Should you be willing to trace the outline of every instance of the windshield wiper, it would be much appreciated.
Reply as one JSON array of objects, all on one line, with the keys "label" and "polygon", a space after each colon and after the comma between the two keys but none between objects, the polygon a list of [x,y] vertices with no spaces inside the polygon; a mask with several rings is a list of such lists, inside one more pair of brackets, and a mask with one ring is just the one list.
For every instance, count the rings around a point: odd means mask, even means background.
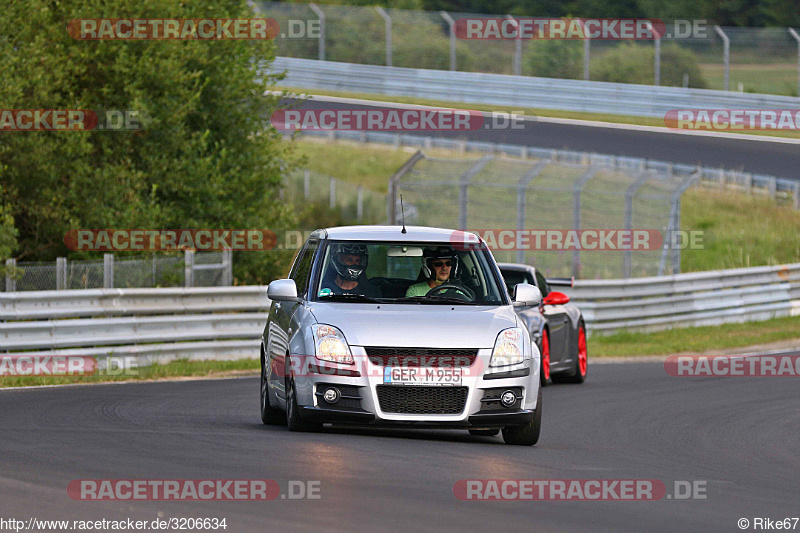
[{"label": "windshield wiper", "polygon": [[451,303],[467,305],[477,305],[476,303],[457,298],[445,296],[415,296],[411,297],[407,297],[390,300],[393,303],[417,303],[426,304]]},{"label": "windshield wiper", "polygon": [[375,298],[357,294],[332,294],[319,297],[320,300],[331,301],[348,301],[370,303],[385,303],[382,300]]}]

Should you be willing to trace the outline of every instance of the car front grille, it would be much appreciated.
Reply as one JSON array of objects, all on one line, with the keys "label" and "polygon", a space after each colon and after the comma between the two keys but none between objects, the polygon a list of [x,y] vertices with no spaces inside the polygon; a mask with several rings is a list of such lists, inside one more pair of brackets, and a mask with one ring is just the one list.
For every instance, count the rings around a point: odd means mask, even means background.
[{"label": "car front grille", "polygon": [[478,350],[467,348],[416,348],[394,347],[364,347],[371,363],[380,366],[423,367],[468,367],[472,365],[477,357]]},{"label": "car front grille", "polygon": [[464,411],[468,393],[468,387],[442,387],[377,385],[377,393],[380,407],[383,412],[390,413],[415,414],[459,414]]}]

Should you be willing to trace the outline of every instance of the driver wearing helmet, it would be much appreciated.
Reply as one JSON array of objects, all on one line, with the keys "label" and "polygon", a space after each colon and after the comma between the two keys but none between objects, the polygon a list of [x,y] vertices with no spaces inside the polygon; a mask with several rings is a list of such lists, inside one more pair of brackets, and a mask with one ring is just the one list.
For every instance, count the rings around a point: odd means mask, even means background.
[{"label": "driver wearing helmet", "polygon": [[410,286],[406,293],[406,297],[424,296],[433,289],[441,285],[450,281],[452,275],[456,274],[458,267],[458,257],[452,249],[446,247],[442,247],[432,251],[427,251],[423,260],[423,271],[428,279],[427,280]]},{"label": "driver wearing helmet", "polygon": [[356,244],[340,243],[332,245],[330,260],[336,273],[335,278],[327,276],[321,285],[319,295],[324,296],[332,294],[356,294],[371,297],[378,297],[377,291],[364,275],[368,262],[368,253],[367,246],[363,244]]}]

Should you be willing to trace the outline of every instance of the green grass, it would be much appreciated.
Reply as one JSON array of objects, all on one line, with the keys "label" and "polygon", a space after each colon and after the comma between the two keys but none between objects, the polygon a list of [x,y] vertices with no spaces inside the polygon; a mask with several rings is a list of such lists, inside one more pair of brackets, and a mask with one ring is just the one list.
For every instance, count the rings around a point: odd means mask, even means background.
[{"label": "green grass", "polygon": [[800,317],[786,317],[757,322],[676,329],[650,333],[625,331],[605,336],[593,335],[589,338],[587,347],[590,357],[613,357],[681,354],[740,348],[773,342],[797,339],[800,345]]},{"label": "green grass", "polygon": [[[664,118],[640,117],[622,115],[569,111],[535,108],[521,108],[517,106],[504,106],[444,101],[366,93],[313,89],[313,94],[324,96],[333,96],[369,100],[380,102],[391,102],[464,109],[489,112],[511,112],[532,116],[569,119],[649,126],[666,128]],[[777,137],[800,138],[800,131],[750,131],[742,130],[734,133]],[[276,87],[275,90],[284,90],[297,94],[306,94],[309,90],[300,88],[286,87]]]},{"label": "green grass", "polygon": [[[742,82],[744,92],[797,96],[798,87],[797,68],[797,63],[770,63],[766,64],[731,64],[730,71],[729,88],[738,92],[738,84]],[[701,64],[700,68],[711,89],[724,90],[724,64]]]},{"label": "green grass", "polygon": [[0,376],[0,388],[10,387],[73,384],[84,384],[108,382],[141,381],[193,376],[207,376],[223,375],[245,371],[257,371],[260,364],[258,358],[226,361],[203,360],[199,361],[179,360],[164,364],[158,364],[131,370],[137,374],[132,376],[118,375],[62,376]]}]

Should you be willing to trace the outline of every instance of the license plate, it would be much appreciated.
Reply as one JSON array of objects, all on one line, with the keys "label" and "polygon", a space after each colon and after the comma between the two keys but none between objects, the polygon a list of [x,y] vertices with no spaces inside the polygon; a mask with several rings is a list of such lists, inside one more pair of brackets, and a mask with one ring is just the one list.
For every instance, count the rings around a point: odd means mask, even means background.
[{"label": "license plate", "polygon": [[455,386],[462,384],[463,370],[458,368],[416,367],[384,367],[384,383],[396,385],[416,385],[439,386]]}]

